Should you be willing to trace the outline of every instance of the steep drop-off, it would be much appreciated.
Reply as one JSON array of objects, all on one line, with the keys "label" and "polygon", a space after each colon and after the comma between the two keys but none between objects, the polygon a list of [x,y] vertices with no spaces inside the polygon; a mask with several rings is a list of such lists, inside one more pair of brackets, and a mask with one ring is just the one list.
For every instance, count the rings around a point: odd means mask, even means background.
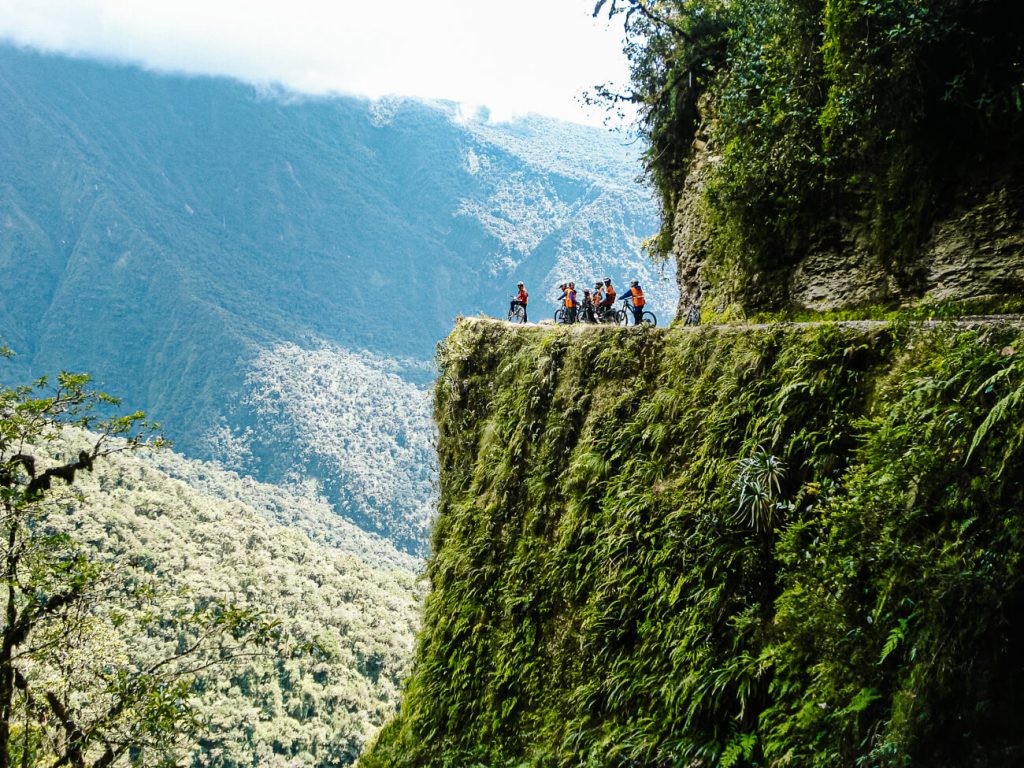
[{"label": "steep drop-off", "polygon": [[518,330],[492,322],[462,322],[441,348],[435,410],[439,426],[440,504],[428,569],[431,587],[414,667],[399,713],[360,762],[364,766],[690,766],[1019,765],[1024,758],[1024,487],[1019,483],[1024,464],[1024,332],[1010,325],[875,323],[656,330]]}]

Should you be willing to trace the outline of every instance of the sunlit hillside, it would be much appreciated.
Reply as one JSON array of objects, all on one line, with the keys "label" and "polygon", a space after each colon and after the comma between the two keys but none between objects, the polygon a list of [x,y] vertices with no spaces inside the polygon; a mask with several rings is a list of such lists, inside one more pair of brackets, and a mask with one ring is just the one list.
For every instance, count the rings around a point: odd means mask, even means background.
[{"label": "sunlit hillside", "polygon": [[[103,386],[159,421],[180,450],[191,457],[219,459],[262,480],[283,483],[312,478],[340,514],[413,550],[419,545],[430,488],[422,447],[431,440],[422,404],[436,344],[458,314],[503,314],[517,278],[530,285],[536,318],[551,314],[554,285],[565,279],[588,280],[608,274],[619,282],[639,274],[654,305],[671,314],[676,302],[673,275],[642,259],[640,242],[657,228],[654,202],[636,182],[639,148],[620,135],[536,117],[498,125],[465,118],[452,104],[395,100],[317,99],[266,91],[225,79],[181,77],[0,47],[0,285],[0,332],[18,353],[7,382],[61,369],[90,371]],[[270,405],[266,398],[277,377],[305,356],[374,361],[350,368],[343,386],[337,376],[313,399]],[[380,424],[351,426],[342,418],[311,430],[301,425],[336,400],[339,386],[373,391],[357,418]],[[305,379],[286,395],[306,398],[315,382]],[[376,428],[388,436],[379,447],[369,437]]]},{"label": "sunlit hillside", "polygon": [[[215,667],[199,677],[204,736],[185,763],[194,766],[335,766],[349,764],[396,706],[400,681],[408,671],[421,594],[414,560],[334,516],[325,502],[252,481],[165,451],[147,457],[116,455],[98,460],[94,473],[81,473],[76,484],[78,498],[47,518],[46,525],[71,533],[96,559],[150,578],[162,593],[161,616],[215,599],[264,612],[297,643],[313,643],[320,651],[289,658],[261,653],[235,667]],[[108,647],[140,664],[166,656],[171,649],[162,635],[149,633],[146,643],[127,639],[147,636],[142,614],[131,613],[110,624]],[[72,436],[56,452],[77,451],[82,438]],[[182,479],[175,479],[156,465],[163,466]]]}]

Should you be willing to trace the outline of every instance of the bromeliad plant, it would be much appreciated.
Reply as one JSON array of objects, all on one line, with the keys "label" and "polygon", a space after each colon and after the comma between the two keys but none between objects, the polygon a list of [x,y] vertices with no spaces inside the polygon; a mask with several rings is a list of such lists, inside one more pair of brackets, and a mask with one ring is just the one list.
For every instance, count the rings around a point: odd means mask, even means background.
[{"label": "bromeliad plant", "polygon": [[757,531],[770,531],[778,521],[780,514],[788,508],[780,498],[786,470],[785,463],[777,457],[772,455],[762,446],[758,446],[753,456],[740,459],[737,463],[737,474],[732,487],[732,492],[736,509],[732,519],[745,523]]}]

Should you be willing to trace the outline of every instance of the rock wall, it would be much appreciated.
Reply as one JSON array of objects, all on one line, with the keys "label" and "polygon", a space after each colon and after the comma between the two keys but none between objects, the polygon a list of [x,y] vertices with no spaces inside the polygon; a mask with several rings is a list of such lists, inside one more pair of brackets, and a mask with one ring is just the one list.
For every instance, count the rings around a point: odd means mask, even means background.
[{"label": "rock wall", "polygon": [[837,244],[833,238],[811,245],[804,257],[774,273],[737,275],[737,267],[708,263],[709,247],[714,233],[708,221],[706,190],[720,157],[706,132],[694,142],[692,160],[674,217],[672,254],[676,262],[680,296],[679,316],[684,317],[690,306],[712,300],[711,310],[721,312],[732,303],[745,308],[804,309],[820,311],[883,304],[904,304],[922,300],[951,301],[1020,296],[1024,290],[1024,182],[1009,176],[980,184],[958,196],[949,213],[938,220],[921,244],[915,257],[895,272],[869,245],[870,219],[853,214],[830,228],[842,233]]}]

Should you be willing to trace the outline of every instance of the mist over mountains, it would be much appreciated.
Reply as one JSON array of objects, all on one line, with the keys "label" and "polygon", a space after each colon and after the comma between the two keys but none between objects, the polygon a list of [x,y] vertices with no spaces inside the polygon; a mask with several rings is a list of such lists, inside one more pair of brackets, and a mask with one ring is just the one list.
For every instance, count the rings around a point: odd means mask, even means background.
[{"label": "mist over mountains", "polygon": [[515,280],[524,279],[532,290],[534,317],[549,314],[543,299],[560,279],[639,276],[655,308],[667,315],[675,305],[674,279],[639,257],[639,241],[657,229],[655,206],[636,179],[638,150],[609,132],[534,117],[498,126],[463,117],[456,106],[403,100],[313,99],[263,91],[226,79],[178,77],[0,47],[0,334],[18,352],[9,377],[19,381],[61,369],[92,371],[100,385],[161,422],[179,450],[276,483],[315,483],[345,517],[412,550],[421,544],[429,510],[433,457],[428,397],[434,344],[447,333],[456,314],[504,313]]}]

